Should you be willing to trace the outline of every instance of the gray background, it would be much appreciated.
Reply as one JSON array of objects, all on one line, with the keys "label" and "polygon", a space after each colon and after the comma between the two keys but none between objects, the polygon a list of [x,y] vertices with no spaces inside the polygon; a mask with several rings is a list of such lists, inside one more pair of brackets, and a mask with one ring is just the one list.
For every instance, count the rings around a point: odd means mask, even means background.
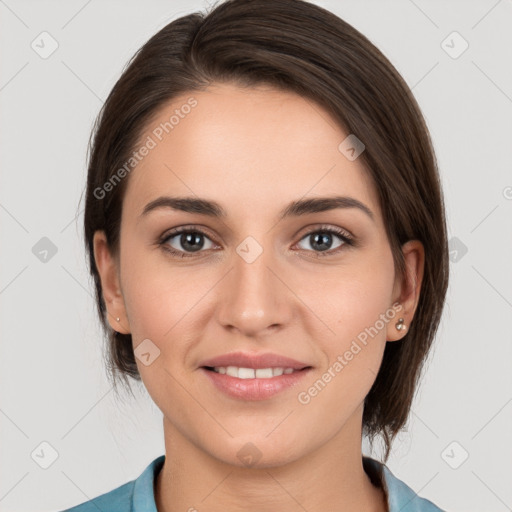
[{"label": "gray background", "polygon": [[[148,38],[174,18],[207,6],[204,1],[26,1],[0,0],[1,73],[0,80],[1,121],[0,264],[0,393],[0,511],[53,511],[82,502],[137,477],[151,460],[164,452],[161,415],[143,388],[136,388],[137,400],[117,401],[104,373],[101,335],[95,313],[80,232],[83,215],[77,205],[85,182],[85,150],[94,117],[130,57]],[[387,466],[417,492],[449,511],[501,512],[512,509],[512,345],[511,341],[512,275],[512,149],[512,0],[434,1],[421,0],[373,1],[317,1],[356,27],[384,52],[410,85],[427,119],[438,157],[446,199],[452,259],[448,301],[434,348],[406,430],[397,440]],[[45,30],[58,42],[58,49],[45,60],[30,45]],[[451,32],[457,31],[470,45],[460,56],[463,41]],[[48,244],[49,238],[58,252],[41,253]],[[40,466],[51,462],[53,450],[59,456],[46,470]]]}]

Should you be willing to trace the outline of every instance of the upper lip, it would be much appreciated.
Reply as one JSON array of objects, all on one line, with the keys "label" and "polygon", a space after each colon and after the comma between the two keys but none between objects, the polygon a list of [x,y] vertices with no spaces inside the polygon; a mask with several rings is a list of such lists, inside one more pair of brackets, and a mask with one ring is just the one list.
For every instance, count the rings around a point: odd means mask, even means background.
[{"label": "upper lip", "polygon": [[245,368],[259,369],[280,367],[285,368],[292,368],[296,370],[300,370],[311,365],[274,353],[257,353],[236,352],[221,355],[204,361],[199,365],[202,367],[222,367],[233,366]]}]

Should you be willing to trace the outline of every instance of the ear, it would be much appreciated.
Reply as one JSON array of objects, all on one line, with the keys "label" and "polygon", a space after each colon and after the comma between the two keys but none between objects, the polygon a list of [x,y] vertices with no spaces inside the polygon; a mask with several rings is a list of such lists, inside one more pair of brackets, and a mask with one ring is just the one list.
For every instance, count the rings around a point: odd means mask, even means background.
[{"label": "ear", "polygon": [[100,277],[103,296],[107,310],[107,319],[110,325],[113,330],[123,334],[129,334],[130,330],[125,308],[124,300],[120,285],[118,263],[115,257],[111,253],[104,231],[96,231],[93,238],[94,256],[97,269]]},{"label": "ear", "polygon": [[[419,301],[420,293],[424,270],[424,248],[422,243],[417,240],[410,240],[402,246],[402,251],[404,256],[406,271],[406,275],[404,279],[397,276],[393,292],[393,304],[398,302],[402,307],[392,321],[387,324],[387,341],[396,341],[401,339],[408,331]],[[403,318],[405,327],[400,330],[397,329],[396,324],[399,318]]]}]

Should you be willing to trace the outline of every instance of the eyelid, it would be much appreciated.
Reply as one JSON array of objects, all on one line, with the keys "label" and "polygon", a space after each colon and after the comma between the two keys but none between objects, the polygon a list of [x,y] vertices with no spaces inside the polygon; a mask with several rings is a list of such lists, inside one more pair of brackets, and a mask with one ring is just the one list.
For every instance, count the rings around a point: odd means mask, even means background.
[{"label": "eyelid", "polygon": [[192,225],[179,226],[175,228],[170,229],[164,232],[159,238],[159,243],[163,243],[170,238],[182,233],[195,232],[201,233],[209,238],[213,241],[216,238],[209,229],[201,225],[190,224]]},{"label": "eyelid", "polygon": [[324,231],[336,233],[340,234],[344,236],[348,239],[355,239],[355,236],[349,231],[341,227],[328,224],[314,224],[302,235],[301,239],[310,234],[315,232]]}]

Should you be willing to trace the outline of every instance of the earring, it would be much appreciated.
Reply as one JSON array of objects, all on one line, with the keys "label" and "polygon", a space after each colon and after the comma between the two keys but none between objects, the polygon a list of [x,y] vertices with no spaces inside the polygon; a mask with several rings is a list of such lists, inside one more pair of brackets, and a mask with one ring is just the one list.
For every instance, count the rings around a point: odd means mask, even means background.
[{"label": "earring", "polygon": [[408,327],[403,323],[404,321],[404,319],[403,318],[399,318],[398,322],[395,325],[397,330],[404,330]]},{"label": "earring", "polygon": [[119,322],[120,322],[120,318],[118,317],[116,317],[116,321]]}]

